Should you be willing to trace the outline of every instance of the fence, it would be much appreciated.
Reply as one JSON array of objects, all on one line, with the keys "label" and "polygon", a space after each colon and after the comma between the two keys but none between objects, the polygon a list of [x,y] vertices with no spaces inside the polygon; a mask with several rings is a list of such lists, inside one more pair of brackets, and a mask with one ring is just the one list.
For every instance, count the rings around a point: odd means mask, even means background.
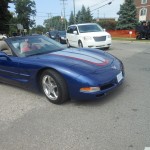
[{"label": "fence", "polygon": [[111,34],[112,37],[125,38],[136,38],[136,35],[135,30],[108,30],[107,32]]}]

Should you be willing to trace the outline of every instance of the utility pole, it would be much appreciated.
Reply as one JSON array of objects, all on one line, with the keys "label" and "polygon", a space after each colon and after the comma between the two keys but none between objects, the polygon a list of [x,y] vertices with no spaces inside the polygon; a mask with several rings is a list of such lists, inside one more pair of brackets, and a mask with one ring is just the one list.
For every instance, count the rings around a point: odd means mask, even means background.
[{"label": "utility pole", "polygon": [[51,13],[47,13],[48,15],[48,20],[49,26],[49,30],[51,30],[50,25]]},{"label": "utility pole", "polygon": [[65,29],[66,31],[66,22],[65,17],[66,19],[65,12],[66,8],[65,5],[67,4],[64,2],[68,0],[59,0],[62,1],[63,6],[64,18]]},{"label": "utility pole", "polygon": [[100,18],[99,17],[99,8],[97,11],[97,20],[98,22]]},{"label": "utility pole", "polygon": [[74,25],[76,23],[75,12],[75,0],[73,0],[73,4],[74,12]]}]

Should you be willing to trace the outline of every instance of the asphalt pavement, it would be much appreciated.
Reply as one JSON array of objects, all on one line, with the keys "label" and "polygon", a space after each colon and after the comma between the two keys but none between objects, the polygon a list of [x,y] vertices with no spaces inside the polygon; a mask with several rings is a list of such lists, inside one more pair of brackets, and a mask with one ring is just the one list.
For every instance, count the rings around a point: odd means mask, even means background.
[{"label": "asphalt pavement", "polygon": [[83,101],[69,101],[62,105],[56,105],[49,102],[47,100],[43,95],[8,85],[0,83],[0,150],[143,150],[150,146],[150,44],[148,43],[117,41],[113,41],[112,47],[108,52],[120,58],[124,63],[126,75],[124,83],[121,86],[114,90],[106,96],[98,99],[99,100]]}]

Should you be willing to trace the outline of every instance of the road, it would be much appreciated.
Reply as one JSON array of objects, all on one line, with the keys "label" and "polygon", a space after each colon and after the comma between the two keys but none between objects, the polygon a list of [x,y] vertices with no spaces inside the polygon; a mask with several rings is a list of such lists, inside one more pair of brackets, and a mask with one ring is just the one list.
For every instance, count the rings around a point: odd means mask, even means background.
[{"label": "road", "polygon": [[126,77],[124,84],[110,93],[108,95],[97,100],[86,101],[84,102],[70,101],[62,105],[55,105],[47,101],[45,97],[40,94],[35,93],[9,85],[0,84],[0,150],[143,150],[147,147],[150,147],[150,44],[146,43],[114,41],[112,47],[108,52],[116,56],[122,60],[125,66]]}]

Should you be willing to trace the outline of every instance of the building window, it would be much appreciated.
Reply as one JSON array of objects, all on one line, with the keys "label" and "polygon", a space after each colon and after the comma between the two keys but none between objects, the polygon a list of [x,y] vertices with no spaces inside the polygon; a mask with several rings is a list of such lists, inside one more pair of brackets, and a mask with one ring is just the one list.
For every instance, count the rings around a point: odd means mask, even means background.
[{"label": "building window", "polygon": [[141,4],[146,4],[147,2],[147,0],[141,0]]},{"label": "building window", "polygon": [[147,9],[146,8],[142,8],[140,11],[140,16],[146,16],[147,14]]}]

